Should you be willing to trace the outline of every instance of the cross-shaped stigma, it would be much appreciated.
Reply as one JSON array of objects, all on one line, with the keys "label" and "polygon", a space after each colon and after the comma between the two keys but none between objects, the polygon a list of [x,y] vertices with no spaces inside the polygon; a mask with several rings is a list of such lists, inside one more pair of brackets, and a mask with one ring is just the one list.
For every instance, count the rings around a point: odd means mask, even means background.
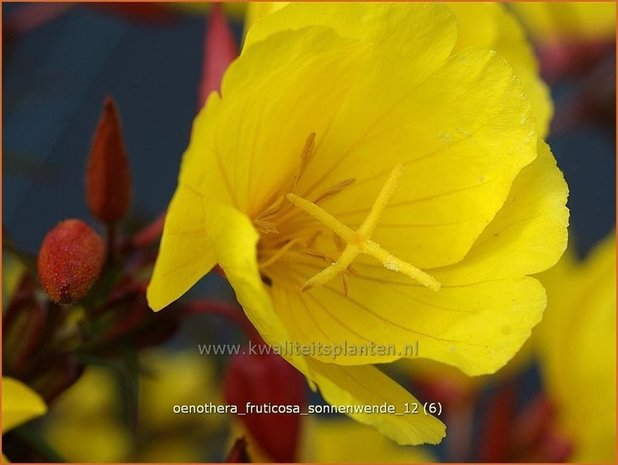
[{"label": "cross-shaped stigma", "polygon": [[387,269],[405,274],[424,286],[435,291],[440,290],[440,283],[433,277],[414,266],[396,257],[372,240],[371,236],[378,224],[379,218],[384,211],[397,186],[398,181],[403,171],[403,165],[397,165],[392,171],[377,197],[366,219],[356,231],[347,226],[317,205],[293,193],[286,195],[290,202],[307,213],[330,229],[346,243],[344,250],[336,261],[329,266],[306,281],[303,287],[303,291],[325,284],[346,270],[357,256],[362,253],[372,256],[382,263]]}]

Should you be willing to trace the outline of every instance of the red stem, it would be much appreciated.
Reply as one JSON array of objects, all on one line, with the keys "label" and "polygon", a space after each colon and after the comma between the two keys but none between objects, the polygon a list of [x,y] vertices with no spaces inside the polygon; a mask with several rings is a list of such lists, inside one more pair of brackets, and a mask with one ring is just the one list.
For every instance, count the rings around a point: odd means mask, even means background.
[{"label": "red stem", "polygon": [[148,246],[160,239],[165,221],[166,212],[162,212],[155,220],[139,231],[131,238],[131,245],[136,248],[143,248]]}]

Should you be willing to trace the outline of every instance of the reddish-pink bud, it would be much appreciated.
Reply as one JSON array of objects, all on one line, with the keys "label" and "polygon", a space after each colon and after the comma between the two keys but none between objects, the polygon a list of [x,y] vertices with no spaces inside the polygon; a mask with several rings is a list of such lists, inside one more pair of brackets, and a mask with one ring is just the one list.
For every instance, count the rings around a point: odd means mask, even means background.
[{"label": "reddish-pink bud", "polygon": [[93,215],[101,221],[108,224],[116,222],[126,215],[131,199],[131,177],[129,163],[123,139],[118,112],[112,98],[108,97],[105,101],[104,108],[96,130],[86,172],[86,193],[88,205]]},{"label": "reddish-pink bud", "polygon": [[201,80],[199,90],[199,103],[200,107],[205,103],[209,94],[213,91],[219,90],[224,73],[229,65],[238,55],[238,48],[230,27],[226,20],[222,5],[218,3],[212,3],[207,28],[204,40],[204,54]]},{"label": "reddish-pink bud", "polygon": [[85,295],[91,286],[98,279],[105,257],[105,246],[101,237],[92,229],[80,220],[70,219],[60,223],[45,235],[38,257],[38,269],[40,281],[44,289],[53,301],[61,303],[68,303],[76,301]]},{"label": "reddish-pink bud", "polygon": [[[255,405],[265,404],[296,405],[303,406],[306,400],[304,379],[299,372],[280,356],[272,354],[266,355],[255,355],[244,354],[234,356],[230,361],[224,381],[224,397],[227,403],[243,409],[248,401]],[[263,451],[275,462],[296,462],[298,451],[302,418],[297,414],[248,413],[244,416],[239,417],[245,425],[249,433]]]}]

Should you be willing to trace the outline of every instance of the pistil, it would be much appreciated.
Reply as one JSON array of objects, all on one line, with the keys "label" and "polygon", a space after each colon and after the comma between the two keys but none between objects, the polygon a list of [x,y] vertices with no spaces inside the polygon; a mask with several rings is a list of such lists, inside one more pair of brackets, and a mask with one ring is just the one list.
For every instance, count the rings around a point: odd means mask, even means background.
[{"label": "pistil", "polygon": [[338,259],[329,266],[306,281],[303,287],[303,291],[325,284],[337,276],[344,273],[359,254],[367,254],[381,262],[386,269],[404,274],[408,276],[429,289],[436,291],[440,289],[440,283],[433,277],[416,267],[392,254],[370,239],[379,222],[380,217],[386,208],[390,199],[396,190],[397,184],[403,172],[403,165],[397,165],[392,171],[377,197],[366,219],[356,231],[346,225],[317,205],[293,193],[289,193],[287,197],[290,202],[320,222],[338,236],[346,245]]}]

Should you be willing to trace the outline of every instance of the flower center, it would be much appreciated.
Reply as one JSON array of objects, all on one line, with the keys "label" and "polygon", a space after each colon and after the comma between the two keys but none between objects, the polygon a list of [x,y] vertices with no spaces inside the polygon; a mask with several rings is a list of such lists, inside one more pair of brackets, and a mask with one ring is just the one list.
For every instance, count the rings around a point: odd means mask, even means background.
[{"label": "flower center", "polygon": [[[253,222],[263,239],[263,244],[260,250],[262,258],[259,265],[262,270],[272,265],[297,245],[302,255],[324,260],[330,265],[306,281],[302,288],[303,292],[326,283],[339,276],[342,281],[344,293],[347,295],[346,273],[356,274],[351,265],[359,254],[369,255],[381,262],[386,269],[404,274],[426,287],[435,291],[439,290],[440,284],[436,279],[416,267],[393,255],[371,239],[373,233],[396,188],[403,171],[403,165],[397,165],[392,171],[373,204],[367,217],[357,230],[353,230],[320,207],[318,203],[337,194],[354,183],[355,179],[346,179],[327,189],[312,202],[295,193],[299,181],[312,157],[315,146],[315,133],[311,133],[307,139],[302,153],[299,171],[293,179],[286,194],[282,196],[260,214]],[[277,224],[284,224],[284,219],[293,213],[293,205],[308,214],[331,231],[336,247],[340,254],[336,260],[312,247],[322,230],[318,230],[307,240],[301,239],[299,231],[293,238],[276,237],[280,233]],[[264,240],[274,236],[275,240]],[[305,242],[304,248],[301,242]]]},{"label": "flower center", "polygon": [[429,289],[436,291],[440,289],[440,283],[433,277],[414,266],[398,258],[380,246],[370,238],[378,224],[379,219],[386,207],[395,190],[399,179],[403,171],[402,165],[397,165],[393,170],[375,201],[367,217],[357,230],[353,230],[338,220],[316,204],[300,197],[293,193],[289,193],[287,197],[293,204],[313,217],[337,235],[346,245],[339,258],[329,266],[306,281],[303,287],[303,291],[307,291],[313,287],[323,285],[347,270],[357,256],[362,253],[372,256],[382,263],[385,268],[404,274],[408,276]]}]

